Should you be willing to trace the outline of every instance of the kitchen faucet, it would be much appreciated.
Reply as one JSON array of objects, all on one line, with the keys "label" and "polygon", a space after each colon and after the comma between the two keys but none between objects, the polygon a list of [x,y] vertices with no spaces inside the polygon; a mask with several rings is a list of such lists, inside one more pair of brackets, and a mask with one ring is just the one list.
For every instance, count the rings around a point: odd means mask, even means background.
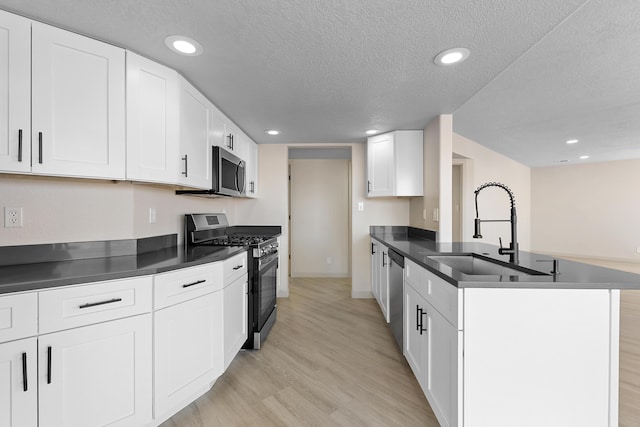
[{"label": "kitchen faucet", "polygon": [[[517,220],[515,203],[515,199],[513,193],[506,185],[495,182],[488,182],[478,187],[475,191],[475,206],[476,210],[475,227],[473,238],[482,238],[480,227],[481,222],[510,222],[511,228],[511,242],[508,248],[503,248],[501,238],[499,238],[500,246],[498,253],[502,255],[509,254],[510,257],[509,262],[515,264],[519,264],[519,258],[517,236]],[[488,187],[498,187],[504,189],[508,194],[510,198],[511,208],[511,215],[509,220],[480,220],[478,212],[478,195],[480,191]]]}]

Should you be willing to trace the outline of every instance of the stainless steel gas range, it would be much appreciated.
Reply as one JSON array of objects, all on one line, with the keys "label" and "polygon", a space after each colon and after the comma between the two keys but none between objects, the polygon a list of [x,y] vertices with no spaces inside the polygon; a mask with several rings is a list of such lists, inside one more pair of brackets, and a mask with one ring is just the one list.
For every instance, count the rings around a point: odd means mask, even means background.
[{"label": "stainless steel gas range", "polygon": [[224,213],[213,213],[209,214],[185,214],[185,251],[194,251],[200,246],[243,246],[248,248],[248,280],[249,284],[248,293],[248,338],[243,347],[247,349],[259,349],[276,321],[277,308],[276,289],[278,269],[278,243],[277,238],[281,233],[281,226],[230,226]]}]

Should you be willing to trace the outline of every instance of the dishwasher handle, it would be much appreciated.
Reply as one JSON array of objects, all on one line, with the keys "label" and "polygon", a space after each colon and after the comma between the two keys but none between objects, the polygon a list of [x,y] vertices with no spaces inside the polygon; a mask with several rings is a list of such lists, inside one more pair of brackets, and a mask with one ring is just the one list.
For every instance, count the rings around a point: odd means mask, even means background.
[{"label": "dishwasher handle", "polygon": [[391,249],[388,250],[388,255],[391,261],[398,265],[400,268],[404,269],[404,257],[397,252]]}]

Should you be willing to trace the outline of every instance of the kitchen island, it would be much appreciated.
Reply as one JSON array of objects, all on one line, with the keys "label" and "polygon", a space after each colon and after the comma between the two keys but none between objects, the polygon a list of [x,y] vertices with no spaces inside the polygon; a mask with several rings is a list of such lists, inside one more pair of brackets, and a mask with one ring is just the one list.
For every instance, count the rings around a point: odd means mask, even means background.
[{"label": "kitchen island", "polygon": [[[504,274],[470,274],[455,267],[463,265],[449,262],[452,254],[464,260],[473,254],[508,265],[506,256],[499,255],[497,247],[482,243],[437,243],[432,232],[404,227],[371,227],[372,251],[380,255],[391,249],[405,257],[403,318],[404,322],[403,352],[442,426],[618,426],[618,380],[620,289],[640,289],[640,276],[560,259],[553,275],[553,258],[533,253],[521,252],[518,270],[504,270]],[[384,259],[379,263],[372,254],[373,289],[383,303],[389,288],[374,288],[385,280]]]}]

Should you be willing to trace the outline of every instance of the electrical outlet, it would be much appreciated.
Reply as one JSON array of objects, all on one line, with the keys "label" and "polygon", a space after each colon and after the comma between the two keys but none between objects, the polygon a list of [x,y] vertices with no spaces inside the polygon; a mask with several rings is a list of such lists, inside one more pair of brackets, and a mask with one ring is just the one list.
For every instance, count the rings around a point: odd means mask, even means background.
[{"label": "electrical outlet", "polygon": [[5,228],[16,227],[23,227],[23,208],[19,207],[5,207]]},{"label": "electrical outlet", "polygon": [[149,223],[153,224],[156,223],[157,219],[157,215],[156,210],[155,208],[149,208]]},{"label": "electrical outlet", "polygon": [[433,221],[438,222],[439,220],[439,208],[433,208],[433,213],[432,217]]}]

